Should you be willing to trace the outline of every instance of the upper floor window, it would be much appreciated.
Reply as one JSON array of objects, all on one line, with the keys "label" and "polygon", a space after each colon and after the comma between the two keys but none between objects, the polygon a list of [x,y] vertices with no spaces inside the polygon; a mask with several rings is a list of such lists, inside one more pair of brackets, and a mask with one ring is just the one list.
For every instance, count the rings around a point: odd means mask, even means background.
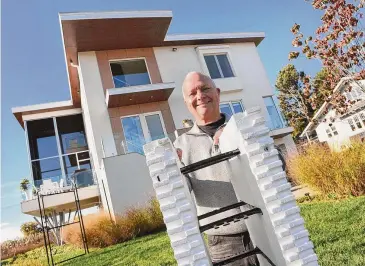
[{"label": "upper floor window", "polygon": [[110,62],[111,69],[115,88],[142,85],[149,84],[151,83],[150,79],[145,60],[143,59],[135,59],[131,60],[127,60],[117,61]]},{"label": "upper floor window", "polygon": [[226,121],[228,121],[231,117],[234,114],[239,113],[244,111],[244,108],[240,101],[233,101],[229,102],[225,102],[220,104],[220,112],[225,114],[226,116]]},{"label": "upper floor window", "polygon": [[357,115],[355,115],[347,119],[348,122],[352,130],[353,131],[363,128],[365,125],[365,115],[364,113],[360,113],[360,117]]},{"label": "upper floor window", "polygon": [[364,98],[365,94],[361,89],[362,88],[357,87],[353,87],[352,86],[351,91],[345,92],[345,95],[348,101],[352,101],[357,100],[363,98]]},{"label": "upper floor window", "polygon": [[228,58],[227,54],[216,54],[212,55],[204,55],[204,59],[208,68],[209,72],[210,75],[212,79],[223,78],[233,77],[234,75]]},{"label": "upper floor window", "polygon": [[272,97],[273,96],[267,96],[269,97],[264,97],[264,101],[268,112],[270,117],[270,120],[268,121],[269,127],[270,129],[274,129],[283,128],[283,126],[284,126],[282,121],[278,110],[276,106]]}]

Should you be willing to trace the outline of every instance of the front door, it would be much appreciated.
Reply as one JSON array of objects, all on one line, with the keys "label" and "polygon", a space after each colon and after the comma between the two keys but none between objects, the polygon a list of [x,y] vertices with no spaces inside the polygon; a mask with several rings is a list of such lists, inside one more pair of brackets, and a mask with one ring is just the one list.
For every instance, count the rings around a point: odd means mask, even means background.
[{"label": "front door", "polygon": [[142,154],[143,154],[143,145],[148,142],[162,138],[167,136],[162,117],[161,112],[152,112],[154,113],[143,114],[130,116],[121,118],[122,125],[124,134],[124,141],[123,145],[126,153],[136,152]]}]

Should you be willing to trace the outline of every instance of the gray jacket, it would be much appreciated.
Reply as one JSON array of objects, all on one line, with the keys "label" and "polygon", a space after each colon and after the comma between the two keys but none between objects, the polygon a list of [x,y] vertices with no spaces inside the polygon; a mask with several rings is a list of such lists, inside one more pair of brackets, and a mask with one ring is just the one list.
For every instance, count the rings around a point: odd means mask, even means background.
[{"label": "gray jacket", "polygon": [[[196,204],[198,215],[200,215],[237,202],[237,199],[232,185],[230,181],[230,173],[227,161],[190,173],[188,178],[193,192],[192,195]],[[202,131],[195,123],[191,130],[183,134],[176,139],[174,143],[175,148],[182,149],[182,164],[188,165],[213,156],[220,153],[219,147],[213,144],[213,139],[207,134]],[[221,226],[216,229],[211,229],[205,232],[210,235],[224,235],[241,233],[248,230],[243,219],[238,222],[232,223],[226,226]],[[201,220],[199,224],[203,225],[241,212],[239,208],[230,210],[214,216]]]}]

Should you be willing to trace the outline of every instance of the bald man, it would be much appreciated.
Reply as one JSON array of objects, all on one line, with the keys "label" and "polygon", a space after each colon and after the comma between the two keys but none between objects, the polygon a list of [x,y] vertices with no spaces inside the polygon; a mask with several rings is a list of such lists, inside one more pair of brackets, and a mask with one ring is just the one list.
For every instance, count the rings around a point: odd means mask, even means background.
[{"label": "bald man", "polygon": [[[185,166],[213,156],[220,154],[219,143],[219,136],[226,122],[225,115],[220,113],[219,102],[220,104],[220,90],[209,77],[198,72],[190,72],[185,78],[182,88],[185,105],[193,116],[195,120],[194,126],[187,132],[178,137],[174,144],[178,152],[181,161]],[[212,166],[195,171],[187,176],[188,183],[196,204],[198,215],[200,215],[238,202],[232,185],[230,181],[228,166],[227,162],[222,162]],[[213,262],[218,262],[243,253],[253,248],[244,220],[240,221],[206,231],[208,238],[208,248]],[[201,225],[207,224],[226,217],[234,215],[242,211],[238,208],[202,220]],[[255,256],[251,256],[231,263],[226,265],[248,266],[259,265]]]}]

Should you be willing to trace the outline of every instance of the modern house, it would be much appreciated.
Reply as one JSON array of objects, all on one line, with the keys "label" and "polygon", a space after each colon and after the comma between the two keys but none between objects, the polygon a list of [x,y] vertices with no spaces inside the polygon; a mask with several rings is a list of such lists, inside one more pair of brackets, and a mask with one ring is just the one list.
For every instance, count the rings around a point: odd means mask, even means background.
[{"label": "modern house", "polygon": [[[342,78],[335,88],[334,93],[339,92],[344,95],[349,106],[345,114],[341,115],[337,114],[335,108],[329,103],[324,103],[313,118],[319,122],[315,123],[313,122],[309,123],[300,136],[302,138],[307,138],[308,142],[317,141],[327,143],[329,147],[335,150],[339,149],[344,145],[348,144],[352,139],[356,138],[365,139],[365,95],[364,91],[365,85],[365,79],[357,82],[351,81],[347,78]],[[345,89],[349,86],[351,86],[351,90]]]},{"label": "modern house", "polygon": [[[266,36],[262,32],[167,35],[172,18],[172,11],[134,11],[125,12],[60,13],[60,20],[70,91],[72,100],[12,108],[14,115],[24,129],[29,153],[30,172],[35,186],[39,187],[48,179],[59,183],[60,187],[67,186],[76,173],[83,172],[83,180],[76,180],[80,185],[79,193],[82,208],[100,205],[113,215],[124,210],[128,207],[143,203],[154,193],[142,149],[143,143],[168,136],[173,141],[183,130],[183,119],[193,119],[184,105],[181,88],[184,77],[189,71],[200,71],[210,76],[221,90],[221,111],[228,116],[252,107],[260,106],[266,118],[276,144],[286,153],[297,152],[291,136],[292,128],[286,126],[273,100],[274,90],[270,84],[256,48]],[[68,209],[73,200],[73,195],[60,197],[52,196],[47,206],[62,211]],[[39,211],[36,198],[22,202],[22,212],[34,215]]]}]

